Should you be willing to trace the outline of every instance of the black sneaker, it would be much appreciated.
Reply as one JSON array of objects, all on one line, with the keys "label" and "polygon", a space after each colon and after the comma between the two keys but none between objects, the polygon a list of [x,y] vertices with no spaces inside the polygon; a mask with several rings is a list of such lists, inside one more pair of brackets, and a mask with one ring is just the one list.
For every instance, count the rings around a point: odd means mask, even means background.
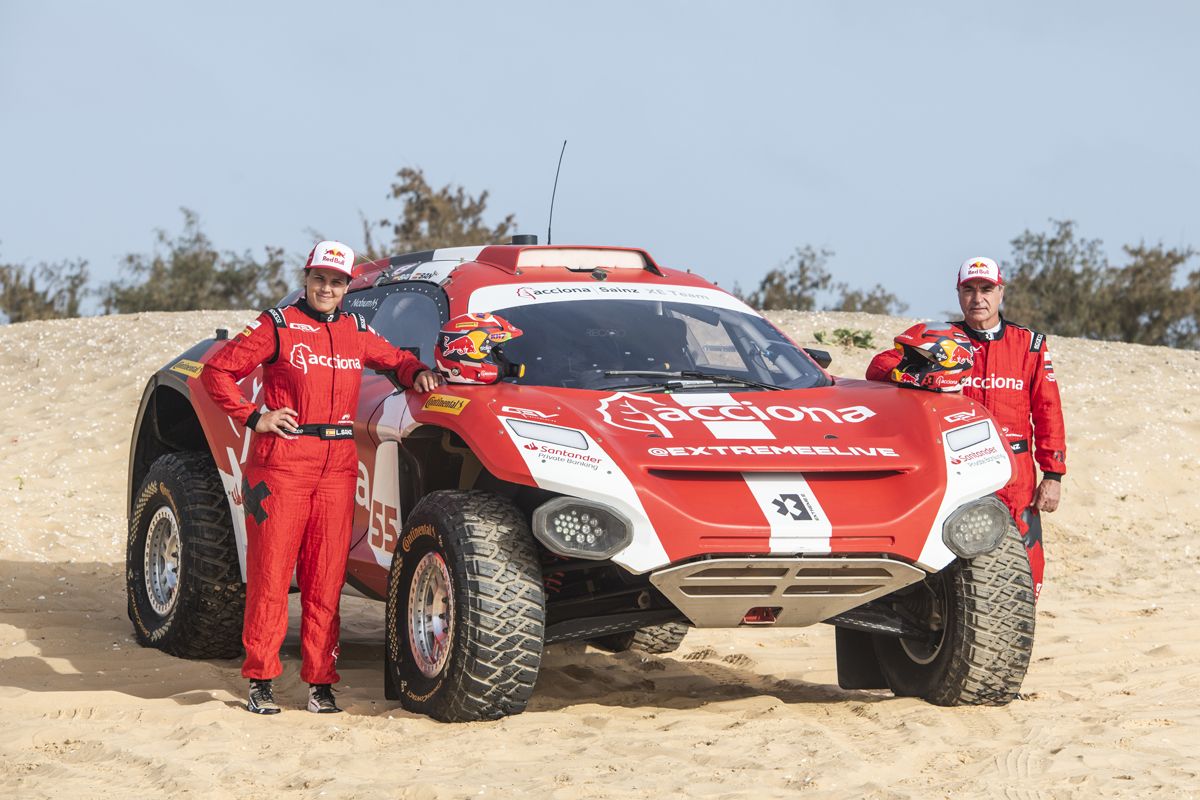
[{"label": "black sneaker", "polygon": [[309,699],[307,710],[311,712],[321,714],[343,712],[336,704],[333,691],[330,684],[310,684],[309,691]]},{"label": "black sneaker", "polygon": [[268,715],[281,713],[281,708],[276,703],[273,697],[272,682],[268,680],[251,680],[249,684],[249,693],[246,708],[252,713]]}]

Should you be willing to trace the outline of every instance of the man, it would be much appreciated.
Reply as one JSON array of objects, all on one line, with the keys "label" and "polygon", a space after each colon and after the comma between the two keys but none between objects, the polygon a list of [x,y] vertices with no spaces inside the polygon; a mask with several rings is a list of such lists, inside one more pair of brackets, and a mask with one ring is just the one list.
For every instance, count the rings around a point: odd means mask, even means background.
[{"label": "man", "polygon": [[[965,260],[958,271],[957,292],[964,319],[951,324],[964,331],[971,341],[974,365],[962,383],[964,395],[983,404],[995,418],[1014,455],[1015,471],[1011,480],[997,495],[1011,511],[1029,554],[1036,597],[1041,591],[1044,568],[1040,512],[1055,512],[1060,502],[1061,477],[1065,472],[1065,432],[1059,392],[1045,335],[1009,322],[1000,314],[1005,288],[1000,268],[993,259],[980,257]],[[877,354],[868,368],[867,379],[886,381],[901,357],[896,349]],[[1038,482],[1034,461],[1043,473]]]},{"label": "man", "polygon": [[[242,673],[250,682],[247,710],[261,714],[279,714],[270,681],[283,671],[278,654],[287,630],[289,585],[295,569],[301,595],[301,678],[310,684],[308,710],[317,713],[339,713],[331,688],[340,679],[335,669],[340,623],[339,606],[350,541],[358,459],[352,431],[363,367],[395,371],[400,382],[423,393],[441,384],[441,378],[406,351],[397,349],[368,326],[361,315],[342,313],[338,308],[352,277],[354,251],[340,242],[324,241],[313,248],[305,265],[304,296],[293,305],[267,310],[209,360],[201,378],[207,391],[232,419],[256,432],[241,494],[247,517],[247,586],[243,636],[246,653]],[[243,395],[236,383],[262,365],[264,409],[256,409]]]}]

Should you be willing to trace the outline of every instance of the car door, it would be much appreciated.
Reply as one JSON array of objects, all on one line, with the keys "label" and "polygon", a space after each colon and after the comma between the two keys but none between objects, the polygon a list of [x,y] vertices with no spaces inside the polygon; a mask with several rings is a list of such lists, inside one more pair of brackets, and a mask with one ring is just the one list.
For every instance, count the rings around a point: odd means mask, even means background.
[{"label": "car door", "polygon": [[[347,582],[364,593],[381,599],[386,593],[387,575],[406,511],[410,511],[422,493],[419,467],[403,449],[404,422],[408,393],[399,389],[388,375],[364,369],[355,428],[359,459],[354,522]],[[407,282],[353,293],[343,304],[345,310],[363,314],[374,329],[396,346],[410,351],[426,364],[433,364],[433,350],[441,325],[448,317],[448,305],[443,291],[435,283]]]}]

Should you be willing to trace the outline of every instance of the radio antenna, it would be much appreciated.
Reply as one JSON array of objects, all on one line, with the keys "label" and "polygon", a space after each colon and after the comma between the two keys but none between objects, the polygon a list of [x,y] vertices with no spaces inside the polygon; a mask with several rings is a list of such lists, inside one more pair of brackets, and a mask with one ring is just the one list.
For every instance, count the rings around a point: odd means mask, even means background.
[{"label": "radio antenna", "polygon": [[552,195],[549,216],[546,245],[552,244],[552,240],[551,236],[552,226],[553,212],[558,180],[567,140],[564,140],[558,162]]}]

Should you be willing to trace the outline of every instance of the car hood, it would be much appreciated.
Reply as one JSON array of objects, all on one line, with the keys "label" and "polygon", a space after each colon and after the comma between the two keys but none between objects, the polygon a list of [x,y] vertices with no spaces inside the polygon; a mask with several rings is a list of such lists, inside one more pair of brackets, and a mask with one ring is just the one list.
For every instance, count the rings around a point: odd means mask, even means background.
[{"label": "car hood", "polygon": [[[455,432],[490,473],[501,480],[604,503],[634,521],[634,544],[613,559],[636,572],[698,556],[727,553],[883,553],[936,570],[954,558],[940,541],[941,522],[964,502],[999,489],[1009,480],[1011,459],[984,407],[959,395],[908,390],[887,384],[838,379],[832,386],[803,390],[636,394],[502,384],[494,386],[448,386],[428,395],[400,394],[386,402],[372,425],[380,439],[402,439],[421,426],[432,425]],[[946,432],[978,425],[981,438],[950,441]]]}]

